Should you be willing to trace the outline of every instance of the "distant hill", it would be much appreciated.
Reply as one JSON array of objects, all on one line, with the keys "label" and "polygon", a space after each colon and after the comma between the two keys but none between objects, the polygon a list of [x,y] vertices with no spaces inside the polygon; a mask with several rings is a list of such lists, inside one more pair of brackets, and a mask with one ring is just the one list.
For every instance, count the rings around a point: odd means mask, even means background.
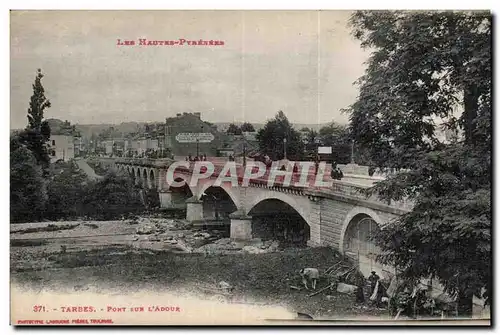
[{"label": "distant hill", "polygon": [[[325,126],[327,126],[331,123],[313,124],[292,123],[293,127],[297,130],[299,130],[306,127],[317,131],[321,128]],[[233,123],[239,126],[243,124],[243,122],[214,122],[214,123],[217,127],[219,131],[224,131],[228,128],[231,123]],[[265,124],[261,123],[252,123],[256,131],[264,127]]]},{"label": "distant hill", "polygon": [[[107,123],[103,124],[75,124],[76,130],[80,133],[83,138],[90,138],[94,133],[94,136],[112,127],[114,128],[114,133],[121,134],[125,134],[144,131],[146,122],[125,122],[118,124],[111,124]],[[330,123],[313,124],[292,123],[295,129],[299,130],[305,127],[313,129],[317,131],[322,127],[326,126]],[[218,130],[224,133],[232,122],[210,122],[216,125]],[[64,121],[57,119],[48,119],[50,126],[51,124],[51,129],[59,129],[64,122]],[[265,124],[261,123],[251,123],[257,131],[265,126]],[[233,122],[237,125],[243,124],[243,122]],[[17,130],[15,129],[11,129],[11,133]],[[151,122],[154,123],[161,123],[159,122]]]},{"label": "distant hill", "polygon": [[91,137],[93,133],[96,135],[111,127],[114,127],[115,132],[120,133],[126,134],[128,133],[137,132],[143,129],[146,123],[142,122],[125,122],[118,124],[76,124],[76,129],[81,132],[82,137]]}]

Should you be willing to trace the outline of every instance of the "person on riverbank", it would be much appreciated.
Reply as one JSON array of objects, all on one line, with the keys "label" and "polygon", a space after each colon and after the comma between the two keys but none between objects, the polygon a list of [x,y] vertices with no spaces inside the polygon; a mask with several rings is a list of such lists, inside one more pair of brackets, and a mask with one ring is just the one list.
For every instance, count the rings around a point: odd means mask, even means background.
[{"label": "person on riverbank", "polygon": [[376,273],[375,271],[372,271],[370,276],[368,278],[369,283],[370,281],[371,292],[370,290],[370,295],[372,295],[375,289],[376,284],[380,279],[380,278]]}]

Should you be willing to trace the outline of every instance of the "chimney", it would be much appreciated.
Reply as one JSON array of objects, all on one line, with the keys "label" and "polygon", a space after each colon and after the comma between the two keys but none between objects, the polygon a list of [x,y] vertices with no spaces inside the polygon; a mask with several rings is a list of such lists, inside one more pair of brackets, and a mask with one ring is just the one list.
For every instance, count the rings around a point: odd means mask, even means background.
[{"label": "chimney", "polygon": [[194,113],[192,114],[200,119],[201,119],[201,113],[200,112],[196,112]]},{"label": "chimney", "polygon": [[181,113],[177,113],[176,116],[179,117],[183,115]]}]

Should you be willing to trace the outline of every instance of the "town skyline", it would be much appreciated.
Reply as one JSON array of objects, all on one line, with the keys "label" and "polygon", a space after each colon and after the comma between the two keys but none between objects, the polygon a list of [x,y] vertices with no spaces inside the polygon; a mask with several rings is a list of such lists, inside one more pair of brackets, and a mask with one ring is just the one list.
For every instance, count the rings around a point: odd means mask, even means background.
[{"label": "town skyline", "polygon": [[[113,123],[104,122],[100,123],[78,123],[63,117],[59,118],[55,117],[50,117],[46,118],[47,120],[54,119],[62,121],[69,121],[72,125],[81,126],[105,126],[109,125],[111,126],[115,125],[118,126],[124,124],[131,124],[135,123],[140,125],[143,124],[148,124],[165,123],[165,118],[174,117],[176,116],[174,115],[170,116],[167,116],[162,120],[137,121],[133,120],[127,121],[117,121]],[[240,125],[247,122],[258,128],[263,127],[267,121],[275,117],[275,114],[271,115],[268,119],[258,122],[242,121],[219,121],[215,120],[204,119],[202,114],[201,116],[203,120],[213,124],[217,126],[227,126],[232,123],[238,125]],[[348,122],[344,123],[331,120],[333,121],[316,124],[318,123],[299,123],[290,121],[292,125],[296,128],[307,127],[313,127],[314,129],[333,123],[341,125],[348,125]],[[19,127],[12,127],[12,123],[11,125],[10,130],[19,130],[24,129],[26,125],[22,125]]]},{"label": "town skyline", "polygon": [[[363,74],[367,54],[351,35],[347,23],[351,12],[343,11],[268,12],[254,11],[243,13],[235,11],[171,11],[137,12],[115,11],[104,12],[88,11],[77,12],[69,11],[58,12],[14,11],[11,20],[11,130],[25,127],[31,88],[37,69],[41,68],[45,76],[43,80],[46,94],[53,104],[44,117],[67,120],[75,124],[119,124],[123,122],[162,122],[166,118],[180,112],[201,112],[204,119],[219,123],[244,122],[263,123],[282,109],[291,122],[301,124],[347,123],[348,116],[339,112],[355,101],[359,89],[352,83]],[[117,46],[117,40],[136,40],[140,38],[168,40],[182,38],[191,39],[221,40],[226,44],[217,46]],[[127,24],[132,17],[136,25]]]}]

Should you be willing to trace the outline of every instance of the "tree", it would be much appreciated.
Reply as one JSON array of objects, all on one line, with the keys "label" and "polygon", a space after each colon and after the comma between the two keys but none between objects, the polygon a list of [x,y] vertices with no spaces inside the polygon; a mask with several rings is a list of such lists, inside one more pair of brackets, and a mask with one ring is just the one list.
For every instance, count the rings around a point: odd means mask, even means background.
[{"label": "tree", "polygon": [[35,220],[38,221],[42,218],[45,205],[46,197],[44,190],[44,182],[41,168],[37,163],[36,159],[32,152],[19,142],[18,138],[11,138],[10,166],[10,204],[11,222],[27,222]]},{"label": "tree", "polygon": [[51,103],[45,96],[44,88],[41,82],[43,75],[39,68],[33,86],[33,94],[31,97],[28,112],[28,124],[25,130],[19,134],[19,139],[28,149],[32,151],[36,159],[37,163],[42,165],[46,168],[50,160],[47,148],[47,142],[50,137],[50,127],[47,121],[43,120],[44,114],[44,110],[51,107]]},{"label": "tree", "polygon": [[[354,36],[361,40],[362,45],[372,50],[365,75],[359,79],[360,91],[358,100],[349,108],[352,134],[354,139],[369,149],[370,160],[381,169],[393,168],[400,171],[371,189],[387,200],[409,199],[415,203],[413,210],[397,219],[382,230],[376,239],[383,251],[380,260],[397,267],[403,277],[417,279],[424,277],[437,278],[449,293],[457,293],[459,315],[470,316],[472,311],[472,294],[479,296],[482,289],[488,303],[491,295],[491,14],[482,12],[377,12],[356,12],[351,19]],[[436,136],[435,119],[443,118],[446,128],[465,133],[463,139],[454,143],[442,143]],[[458,106],[462,106],[460,116],[453,115]]]},{"label": "tree", "polygon": [[77,168],[74,163],[55,163],[51,168],[51,175],[47,187],[47,192],[48,198],[45,218],[54,220],[63,219],[75,219],[84,215],[82,201],[86,194],[89,182],[86,174]]},{"label": "tree", "polygon": [[242,132],[255,132],[255,128],[254,127],[251,123],[247,122],[246,122],[242,124],[240,128]]},{"label": "tree", "polygon": [[241,128],[236,125],[232,123],[228,126],[228,128],[226,132],[228,133],[226,134],[241,135],[242,133],[242,132]]},{"label": "tree", "polygon": [[[333,122],[328,125],[321,128],[319,132],[319,138],[322,144],[323,145],[332,147],[332,160],[337,163],[342,164],[346,164],[351,162],[352,148],[352,141],[350,137],[349,129],[345,126],[337,124]],[[355,161],[359,163],[359,161]]]},{"label": "tree", "polygon": [[312,158],[317,152],[317,147],[319,144],[320,140],[318,132],[312,129],[305,127],[301,129],[301,131],[303,135],[304,151],[307,156]]},{"label": "tree", "polygon": [[62,121],[58,119],[49,119],[48,118],[47,123],[50,127],[50,131],[51,135],[64,135],[69,136],[80,137],[81,135],[80,131],[76,129],[76,126],[71,124],[68,120]]},{"label": "tree", "polygon": [[263,128],[259,130],[256,137],[259,143],[259,149],[263,154],[267,154],[271,159],[275,160],[284,159],[284,139],[286,139],[286,144],[287,158],[293,160],[299,160],[303,158],[304,153],[303,144],[301,138],[300,133],[293,128],[285,115],[281,110],[276,115],[274,119],[268,121]]},{"label": "tree", "polygon": [[122,215],[143,210],[144,206],[140,198],[138,187],[135,186],[133,180],[128,176],[124,174],[110,172],[104,176],[104,178],[95,183],[90,184],[83,202],[83,206],[85,214],[96,219],[105,220],[114,219]]}]

